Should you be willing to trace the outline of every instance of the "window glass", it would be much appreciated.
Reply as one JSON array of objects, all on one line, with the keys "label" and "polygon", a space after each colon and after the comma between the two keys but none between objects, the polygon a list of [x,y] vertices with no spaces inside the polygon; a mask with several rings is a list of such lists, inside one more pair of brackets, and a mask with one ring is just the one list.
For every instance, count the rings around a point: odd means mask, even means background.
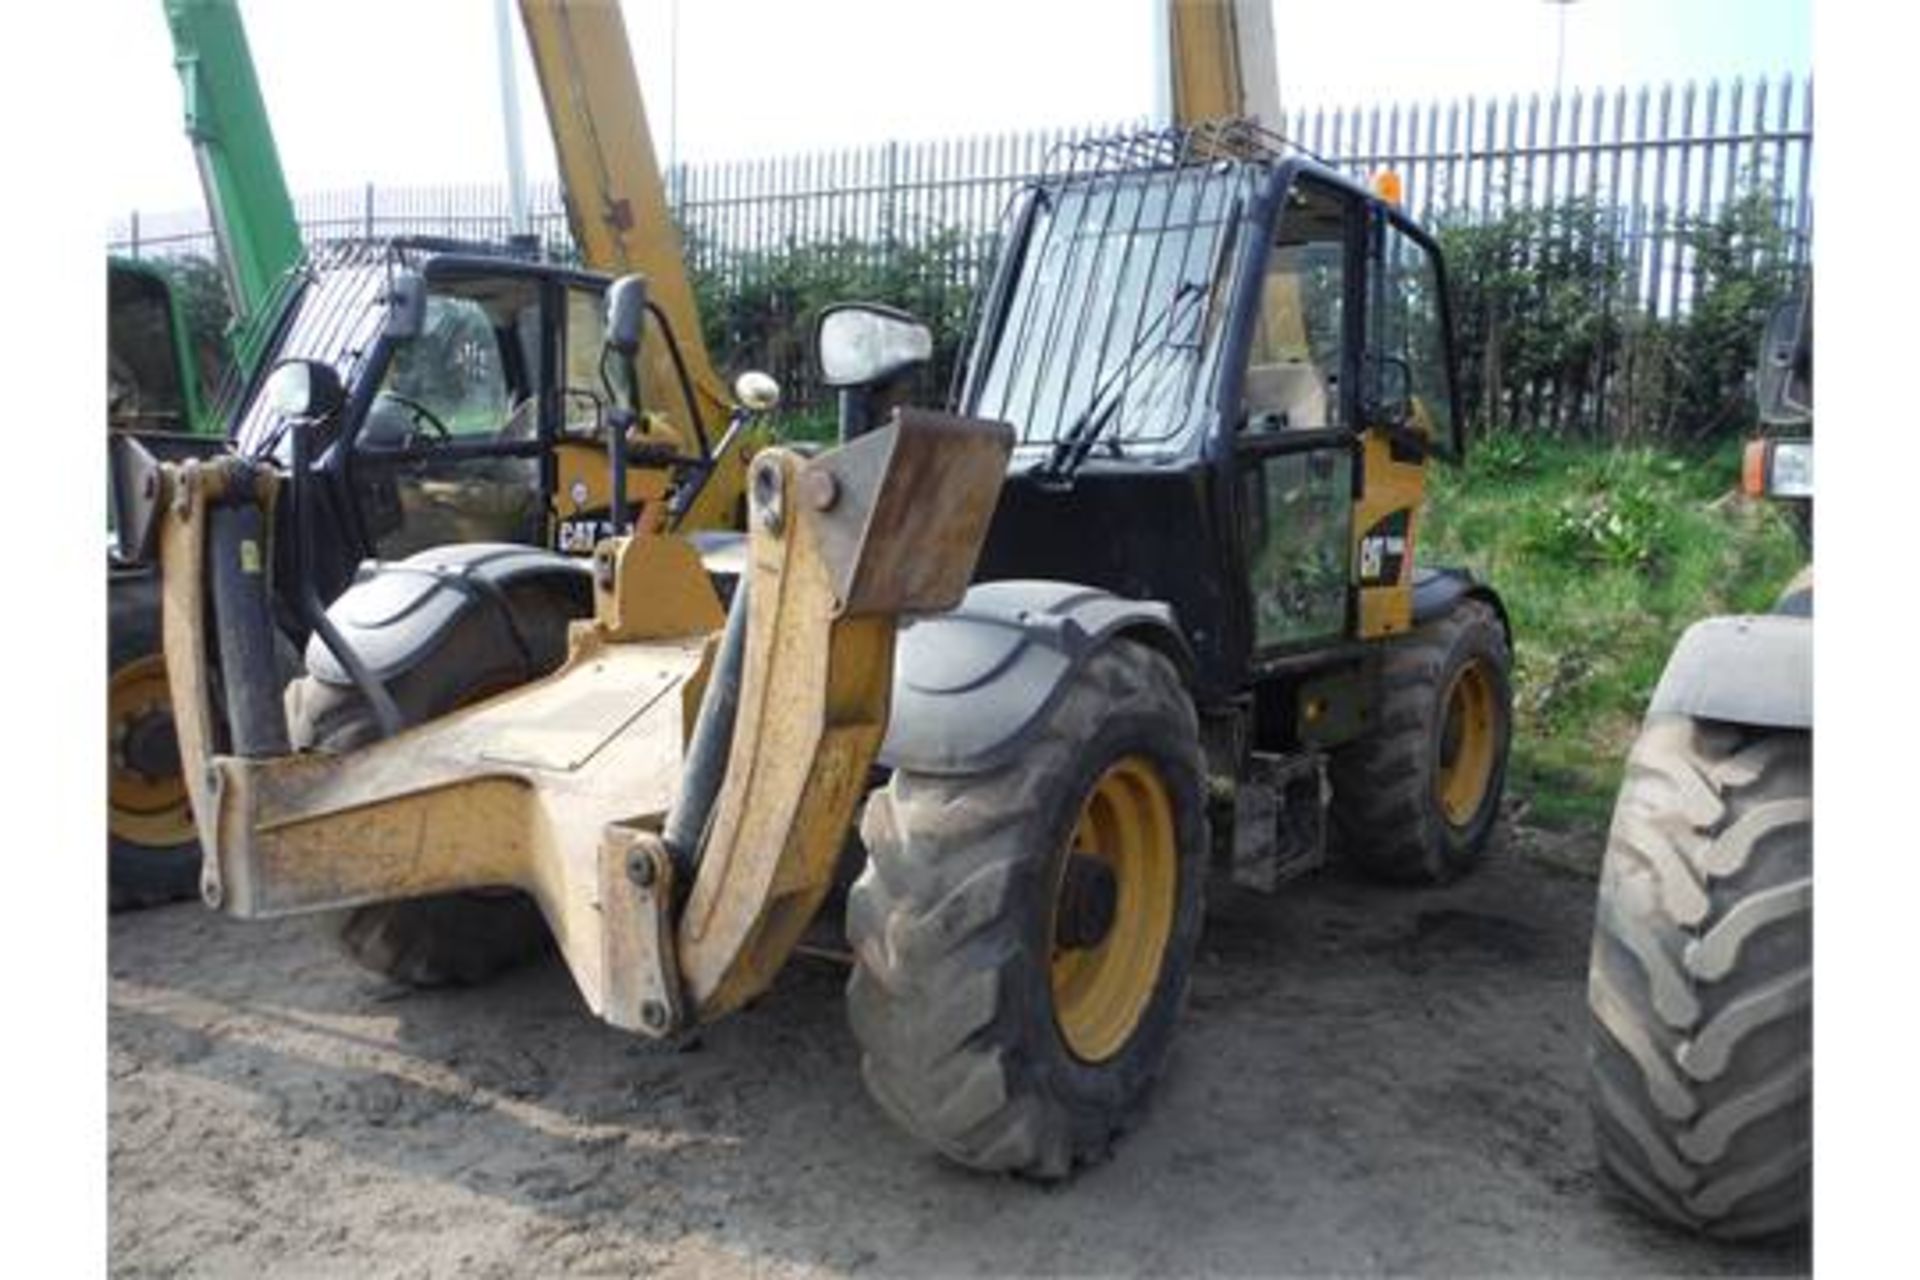
[{"label": "window glass", "polygon": [[1429,249],[1389,221],[1385,222],[1379,243],[1372,303],[1369,310],[1371,374],[1376,380],[1375,397],[1382,404],[1406,400],[1408,425],[1442,448],[1452,448],[1455,440],[1438,269]]},{"label": "window glass", "polygon": [[500,342],[485,308],[473,298],[436,293],[428,298],[423,332],[396,349],[381,384],[380,397],[397,402],[417,419],[412,433],[458,437],[493,436],[502,430],[513,407]]},{"label": "window glass", "polygon": [[974,412],[1014,423],[1021,445],[1050,445],[1084,432],[1100,435],[1108,448],[1121,451],[1177,448],[1202,409],[1210,378],[1246,175],[1195,167],[1136,176],[1080,178],[1035,196],[1039,203],[1004,323],[980,379]]},{"label": "window glass", "polygon": [[600,361],[604,339],[604,304],[600,294],[584,289],[569,289],[567,296],[563,398],[563,432],[568,436],[595,436],[600,430],[605,409],[605,392],[600,375]]},{"label": "window glass", "polygon": [[168,298],[161,286],[130,275],[125,288],[115,279],[108,328],[108,390],[109,422],[116,427],[177,431],[191,429],[186,417]]},{"label": "window glass", "polygon": [[1264,283],[1250,351],[1244,398],[1245,429],[1256,433],[1341,426],[1340,395],[1348,201],[1337,194],[1303,184],[1292,191],[1277,232]]},{"label": "window glass", "polygon": [[1352,455],[1343,444],[1309,451],[1270,453],[1243,472],[1242,506],[1247,518],[1256,646],[1264,648],[1338,636],[1346,626],[1348,590],[1348,549],[1352,507]]}]

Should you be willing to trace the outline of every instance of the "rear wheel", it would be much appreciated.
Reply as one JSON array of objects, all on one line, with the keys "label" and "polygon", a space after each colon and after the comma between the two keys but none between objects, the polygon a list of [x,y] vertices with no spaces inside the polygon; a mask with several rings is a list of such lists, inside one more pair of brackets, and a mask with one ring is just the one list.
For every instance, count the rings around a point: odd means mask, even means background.
[{"label": "rear wheel", "polygon": [[[350,910],[339,924],[338,941],[346,954],[367,969],[409,986],[475,985],[546,954],[552,938],[536,903],[522,892],[505,888],[375,904]],[[510,587],[507,594],[531,667],[512,636],[488,610],[469,610],[431,656],[388,682],[388,691],[409,725],[421,723],[551,671],[565,658],[567,626],[583,613],[580,599],[535,585]],[[380,736],[377,719],[358,691],[304,677],[290,686],[286,699],[293,742],[306,749],[338,754],[368,744]]]},{"label": "rear wheel", "polygon": [[1809,1217],[1811,1169],[1812,830],[1810,733],[1762,730],[1663,716],[1648,720],[1630,755],[1602,868],[1589,979],[1589,1091],[1601,1168],[1630,1199],[1655,1216],[1717,1237],[1752,1238],[1795,1226]]},{"label": "rear wheel", "polygon": [[1445,882],[1471,869],[1483,851],[1497,816],[1511,736],[1511,656],[1504,628],[1491,605],[1470,597],[1386,649],[1381,659],[1379,714],[1370,735],[1333,753],[1330,762],[1332,824],[1343,853],[1370,874],[1415,884]]},{"label": "rear wheel", "polygon": [[870,862],[850,894],[846,925],[856,962],[847,997],[866,1084],[879,1104],[910,1131],[962,1165],[1055,1179],[1104,1156],[1117,1136],[1135,1124],[1172,1045],[1201,920],[1206,824],[1196,712],[1170,661],[1143,646],[1120,640],[1091,656],[1016,759],[989,774],[942,778],[899,770],[867,803],[862,832]]},{"label": "rear wheel", "polygon": [[158,586],[151,577],[109,583],[109,663],[107,736],[109,900],[111,909],[126,909],[197,896],[200,861],[196,832],[180,765],[161,642]]}]

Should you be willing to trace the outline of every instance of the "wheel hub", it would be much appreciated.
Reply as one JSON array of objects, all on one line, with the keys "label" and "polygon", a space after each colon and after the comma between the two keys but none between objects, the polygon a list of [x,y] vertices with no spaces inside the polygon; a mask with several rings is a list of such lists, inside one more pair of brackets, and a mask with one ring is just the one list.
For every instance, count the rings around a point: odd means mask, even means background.
[{"label": "wheel hub", "polygon": [[1067,1049],[1083,1062],[1098,1063],[1118,1055],[1132,1038],[1157,990],[1172,931],[1178,888],[1178,852],[1171,797],[1157,767],[1146,757],[1133,754],[1110,764],[1083,802],[1056,884],[1051,926],[1052,958],[1049,977],[1055,1020]]},{"label": "wheel hub", "polygon": [[109,678],[107,731],[109,826],[111,837],[130,845],[152,848],[172,848],[192,841],[194,830],[191,809],[180,770],[178,747],[163,659],[156,653],[136,659],[115,670]]},{"label": "wheel hub", "polygon": [[178,775],[181,769],[177,737],[172,716],[167,709],[150,707],[145,709],[124,726],[124,733],[119,742],[119,760],[125,767],[149,782]]},{"label": "wheel hub", "polygon": [[1107,937],[1114,923],[1118,886],[1113,870],[1101,859],[1076,852],[1069,856],[1060,893],[1056,923],[1056,943],[1063,950],[1094,948]]},{"label": "wheel hub", "polygon": [[1492,783],[1497,754],[1497,705],[1492,678],[1484,663],[1476,659],[1461,667],[1447,687],[1434,783],[1435,797],[1448,822],[1457,829],[1467,827],[1479,813]]}]

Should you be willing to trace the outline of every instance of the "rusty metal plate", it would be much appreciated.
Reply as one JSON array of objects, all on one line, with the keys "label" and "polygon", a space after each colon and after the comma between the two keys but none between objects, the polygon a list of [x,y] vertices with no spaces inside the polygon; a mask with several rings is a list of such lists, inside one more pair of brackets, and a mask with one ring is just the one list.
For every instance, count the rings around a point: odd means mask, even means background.
[{"label": "rusty metal plate", "polygon": [[796,490],[797,500],[827,506],[816,526],[822,557],[828,566],[842,615],[943,611],[956,605],[970,582],[999,494],[1014,436],[1008,424],[903,407],[886,426],[803,466]]}]

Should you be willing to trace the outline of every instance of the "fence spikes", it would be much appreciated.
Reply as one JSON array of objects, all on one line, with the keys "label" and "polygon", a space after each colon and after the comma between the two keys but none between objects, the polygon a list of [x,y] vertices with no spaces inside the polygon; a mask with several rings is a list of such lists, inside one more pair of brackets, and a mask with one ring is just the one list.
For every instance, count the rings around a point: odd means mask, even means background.
[{"label": "fence spikes", "polygon": [[[1793,268],[1811,262],[1812,79],[1763,75],[1697,83],[1581,88],[1548,94],[1470,95],[1458,100],[1294,105],[1279,122],[1292,140],[1363,181],[1388,165],[1400,172],[1409,213],[1453,228],[1553,204],[1552,241],[1531,243],[1527,252],[1558,263],[1600,233],[1619,280],[1602,301],[1608,315],[1683,316],[1704,286],[1686,231],[1756,189],[1769,198]],[[807,249],[826,251],[861,280],[906,289],[947,317],[964,313],[1016,189],[1040,172],[1056,149],[1114,129],[1140,127],[1138,120],[1108,125],[1074,125],[676,166],[668,178],[673,214],[704,297],[726,300],[746,289],[777,289],[776,270]],[[426,232],[473,238],[504,235],[510,215],[498,184],[421,188],[365,184],[302,194],[295,206],[308,242]],[[133,211],[110,228],[109,251],[147,256],[211,255],[215,245],[203,214]],[[532,229],[555,256],[576,256],[559,183],[544,178],[531,190]],[[1631,388],[1587,393],[1562,387],[1546,411],[1566,425],[1635,411]],[[768,359],[769,369],[804,396],[804,378]],[[746,323],[737,317],[720,350],[734,346]],[[1515,401],[1495,407],[1504,417],[1529,408]]]}]

